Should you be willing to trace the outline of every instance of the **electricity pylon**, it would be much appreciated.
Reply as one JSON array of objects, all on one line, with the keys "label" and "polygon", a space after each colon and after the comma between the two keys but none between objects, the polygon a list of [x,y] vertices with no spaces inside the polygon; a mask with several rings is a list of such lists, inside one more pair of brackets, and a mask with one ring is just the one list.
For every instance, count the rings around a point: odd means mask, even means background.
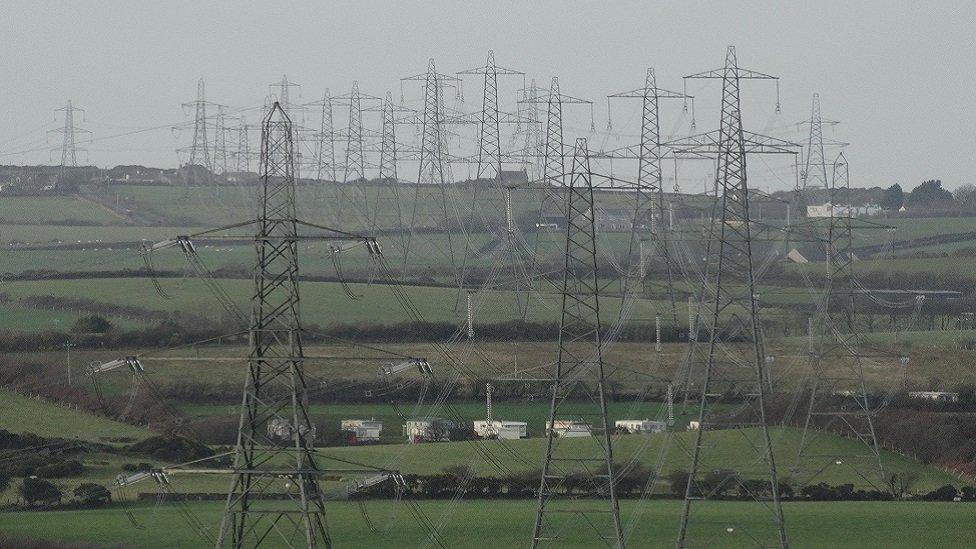
[{"label": "electricity pylon", "polygon": [[248,126],[246,121],[246,117],[242,116],[239,118],[237,152],[236,156],[237,164],[237,172],[244,173],[250,171],[250,150],[249,143]]},{"label": "electricity pylon", "polygon": [[[854,269],[853,232],[856,223],[849,200],[849,170],[845,155],[841,152],[833,164],[829,200],[832,208],[824,231],[821,235],[827,267],[822,297],[818,307],[821,335],[818,346],[810,348],[811,378],[803,433],[798,450],[794,473],[795,481],[801,486],[813,483],[826,471],[840,467],[850,470],[879,490],[884,490],[885,472],[873,423],[874,410],[865,386],[862,355],[863,338],[856,324],[855,296],[857,292]],[[845,450],[839,447],[828,453],[815,445],[823,433],[839,434],[863,443],[854,450]],[[838,314],[833,311],[835,307],[842,309]]]},{"label": "electricity pylon", "polygon": [[228,157],[227,150],[225,119],[223,112],[218,112],[214,119],[214,139],[212,159],[212,170],[214,174],[222,174],[226,172],[228,167],[227,158]]},{"label": "electricity pylon", "polygon": [[639,254],[638,264],[641,268],[637,278],[643,282],[646,273],[642,272],[645,261],[643,249],[638,246],[641,232],[639,228],[644,222],[648,223],[650,240],[655,246],[666,269],[666,291],[670,304],[672,320],[677,324],[677,311],[674,294],[674,279],[673,272],[675,268],[668,245],[670,228],[665,225],[663,217],[666,210],[661,167],[662,153],[659,122],[659,100],[664,99],[688,99],[686,94],[658,88],[654,68],[647,68],[644,87],[608,96],[608,108],[612,98],[640,98],[642,102],[641,132],[638,156],[638,174],[635,195],[634,212],[628,257],[632,257],[636,246]]},{"label": "electricity pylon", "polygon": [[797,124],[798,126],[809,125],[809,131],[805,149],[804,165],[800,171],[797,190],[795,194],[794,207],[800,217],[806,216],[806,198],[803,193],[809,189],[821,189],[829,191],[831,187],[831,183],[828,174],[829,165],[826,159],[826,145],[844,146],[848,144],[824,138],[823,127],[839,124],[837,120],[829,120],[822,117],[820,95],[814,92],[812,100],[810,120]]},{"label": "electricity pylon", "polygon": [[[493,50],[489,50],[485,66],[462,71],[457,74],[483,75],[483,95],[482,108],[478,119],[479,149],[475,178],[477,181],[472,189],[471,204],[468,214],[471,220],[481,219],[484,231],[495,232],[498,219],[492,218],[493,214],[504,212],[506,220],[509,216],[508,190],[503,189],[502,167],[501,124],[517,122],[519,118],[500,111],[498,96],[498,76],[522,76],[524,85],[524,72],[496,66]],[[461,270],[461,287],[466,281],[466,272],[469,262],[473,259],[470,241],[466,239]],[[493,188],[489,189],[488,201],[481,194],[481,182],[482,178],[493,180]],[[508,223],[509,248],[513,247],[511,224]],[[459,298],[462,290],[459,286]]]},{"label": "electricity pylon", "polygon": [[[220,111],[224,106],[206,101],[204,80],[202,78],[198,80],[196,101],[184,103],[182,107],[193,111],[194,115],[193,135],[190,147],[177,150],[186,154],[187,162],[183,165],[189,167],[187,183],[196,183],[211,182],[210,177],[213,170],[213,166],[208,135],[208,126],[209,122],[207,112],[208,107],[214,108]],[[200,168],[206,170],[206,181],[197,180]]]},{"label": "electricity pylon", "polygon": [[443,231],[446,238],[446,249],[439,246],[437,252],[447,257],[451,264],[456,283],[460,286],[460,274],[457,268],[454,237],[448,226],[454,220],[463,232],[458,213],[458,206],[454,197],[448,195],[448,187],[452,180],[449,163],[450,159],[447,140],[447,121],[443,96],[443,88],[449,85],[456,85],[458,78],[436,72],[434,59],[430,58],[426,72],[401,79],[401,81],[420,81],[424,83],[424,108],[419,120],[420,126],[420,143],[418,176],[409,220],[407,241],[404,251],[404,268],[407,268],[412,244],[418,232]]},{"label": "electricity pylon", "polygon": [[[299,310],[297,242],[292,122],[279,104],[275,103],[262,126],[262,209],[255,240],[260,261],[255,270],[255,286],[249,342],[248,372],[234,462],[234,477],[229,491],[217,545],[237,547],[259,544],[269,535],[278,534],[286,543],[313,547],[322,542],[329,548],[331,544],[325,521],[325,503],[318,484],[318,471],[313,450],[314,427],[308,411]],[[280,489],[291,495],[286,502],[262,499],[256,496]],[[286,393],[268,392],[272,387],[282,387]]]},{"label": "electricity pylon", "polygon": [[550,228],[550,224],[544,222],[544,217],[551,213],[550,209],[558,209],[558,198],[555,190],[562,186],[566,172],[565,161],[565,146],[563,130],[563,105],[589,105],[592,119],[592,101],[561,93],[558,77],[553,77],[547,94],[537,95],[534,99],[522,101],[546,105],[547,110],[544,146],[542,153],[543,167],[542,176],[543,188],[542,197],[538,213],[538,219],[531,260],[529,280],[534,281],[539,263],[547,256],[547,249],[555,245],[556,241],[554,230]]},{"label": "electricity pylon", "polygon": [[[565,194],[566,237],[561,297],[562,303],[557,358],[552,376],[550,409],[546,431],[546,451],[543,462],[532,547],[563,542],[577,544],[588,539],[595,545],[602,544],[623,549],[624,541],[617,498],[611,430],[607,414],[606,378],[604,370],[602,329],[600,315],[594,199],[586,138],[578,138],[576,142],[569,184],[561,189]],[[570,425],[572,430],[587,432],[587,436],[575,439],[578,444],[564,445],[558,433]],[[592,405],[588,412],[568,412],[563,405],[570,401]]]},{"label": "electricity pylon", "polygon": [[330,92],[327,88],[320,103],[321,108],[320,129],[317,135],[318,142],[316,158],[316,180],[320,183],[324,181],[336,182],[335,135],[333,116],[333,104]]},{"label": "electricity pylon", "polygon": [[[216,541],[216,547],[255,547],[265,545],[312,548],[333,546],[326,524],[324,496],[319,484],[323,477],[379,473],[385,476],[393,472],[364,465],[325,468],[318,463],[331,458],[315,451],[316,430],[309,414],[300,311],[298,243],[324,240],[347,250],[362,244],[373,257],[381,254],[375,239],[303,221],[297,218],[294,137],[293,124],[279,103],[274,101],[262,123],[258,218],[167,240],[145,247],[145,253],[180,246],[191,263],[199,263],[193,242],[234,239],[252,241],[257,251],[250,321],[222,289],[209,285],[222,306],[249,325],[247,368],[232,469],[195,469],[178,465],[181,474],[231,473],[231,480]],[[251,235],[231,234],[246,227],[255,229]]]},{"label": "electricity pylon", "polygon": [[515,138],[522,137],[521,165],[530,180],[542,178],[543,168],[543,150],[542,125],[539,98],[544,96],[546,90],[536,85],[536,81],[531,79],[529,86],[521,88],[522,97],[519,103],[519,116],[515,132]]},{"label": "electricity pylon", "polygon": [[205,96],[205,84],[202,78],[198,80],[196,101],[182,104],[184,108],[192,107],[194,111],[194,129],[192,142],[187,163],[189,165],[203,166],[211,170],[211,165],[208,140],[207,135],[207,118],[206,109],[208,105]]},{"label": "electricity pylon", "polygon": [[376,230],[380,226],[379,211],[392,212],[387,228],[395,230],[396,240],[401,251],[406,247],[406,238],[397,168],[398,159],[397,154],[396,127],[397,123],[396,114],[398,110],[393,101],[392,94],[388,91],[381,109],[381,139],[379,155],[379,181],[380,185],[377,189],[376,202],[372,212],[371,229]]},{"label": "electricity pylon", "polygon": [[823,127],[824,121],[821,114],[821,107],[819,94],[814,92],[813,96],[809,124],[809,133],[806,148],[806,155],[804,161],[804,168],[800,173],[801,187],[804,190],[811,186],[816,186],[823,189],[830,189],[830,181],[827,174],[828,168],[825,153],[823,134]]},{"label": "electricity pylon", "polygon": [[517,118],[499,111],[498,88],[498,76],[522,76],[524,81],[525,73],[516,70],[500,67],[495,64],[494,52],[489,50],[485,66],[474,68],[459,72],[458,74],[483,75],[484,80],[482,109],[478,120],[479,128],[479,148],[476,178],[488,177],[501,180],[501,124],[516,122]]},{"label": "electricity pylon", "polygon": [[[84,110],[73,106],[71,101],[69,100],[64,108],[56,109],[55,112],[63,112],[64,122],[62,127],[51,132],[61,134],[62,138],[62,142],[60,147],[61,159],[60,163],[62,180],[66,177],[68,168],[77,166],[77,152],[86,150],[77,146],[77,135],[83,133],[92,133],[87,130],[76,126],[74,122],[74,112],[84,112]],[[52,149],[53,152],[59,149]]]},{"label": "electricity pylon", "polygon": [[[769,75],[738,68],[734,47],[729,46],[724,68],[692,75],[685,78],[721,79],[723,84],[716,181],[720,194],[716,199],[708,234],[704,280],[692,332],[703,332],[707,340],[700,345],[696,336],[691,343],[688,374],[699,400],[698,428],[691,448],[685,448],[691,460],[677,542],[678,547],[709,547],[740,543],[787,547],[787,539],[779,496],[779,483],[766,414],[767,364],[762,339],[753,252],[754,224],[750,216],[746,163],[746,146],[740,107],[740,81],[744,79],[776,79]],[[730,490],[736,490],[755,500],[756,508],[732,524],[708,515],[713,499]],[[744,440],[744,450],[731,459],[728,452],[714,452],[716,440]]]},{"label": "electricity pylon", "polygon": [[334,102],[341,105],[348,105],[348,125],[345,130],[346,140],[345,160],[343,166],[343,176],[341,182],[337,182],[335,199],[336,219],[342,221],[346,204],[351,203],[353,210],[363,225],[368,225],[370,218],[367,191],[363,185],[366,179],[366,161],[362,115],[364,102],[380,103],[380,98],[360,93],[358,81],[354,81],[350,93],[333,98]]}]

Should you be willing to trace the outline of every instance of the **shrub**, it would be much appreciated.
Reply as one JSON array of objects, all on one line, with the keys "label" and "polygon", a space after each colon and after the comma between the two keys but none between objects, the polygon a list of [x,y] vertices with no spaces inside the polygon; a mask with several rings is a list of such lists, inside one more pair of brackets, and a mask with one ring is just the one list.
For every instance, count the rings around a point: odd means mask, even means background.
[{"label": "shrub", "polygon": [[51,463],[37,468],[35,473],[38,477],[45,478],[60,478],[77,476],[83,473],[84,467],[78,460],[68,460],[67,461]]},{"label": "shrub", "polygon": [[97,315],[88,315],[77,319],[71,328],[71,333],[103,333],[107,332],[112,328],[112,324],[106,319]]},{"label": "shrub", "polygon": [[49,505],[60,501],[62,497],[62,492],[52,483],[46,480],[33,478],[25,478],[18,488],[18,493],[25,503],[32,506],[36,503],[40,503]]},{"label": "shrub", "polygon": [[105,487],[99,484],[87,482],[79,485],[73,491],[74,498],[89,506],[96,506],[111,503],[112,499],[111,492]]},{"label": "shrub", "polygon": [[690,474],[686,471],[676,470],[669,474],[668,477],[671,493],[676,497],[683,497],[685,496]]},{"label": "shrub", "polygon": [[946,484],[922,496],[922,499],[930,501],[953,501],[957,494],[957,490],[952,484]]},{"label": "shrub", "polygon": [[128,452],[148,455],[164,461],[182,462],[205,458],[214,455],[214,451],[202,443],[177,435],[162,435],[158,436],[152,436],[128,447]]}]

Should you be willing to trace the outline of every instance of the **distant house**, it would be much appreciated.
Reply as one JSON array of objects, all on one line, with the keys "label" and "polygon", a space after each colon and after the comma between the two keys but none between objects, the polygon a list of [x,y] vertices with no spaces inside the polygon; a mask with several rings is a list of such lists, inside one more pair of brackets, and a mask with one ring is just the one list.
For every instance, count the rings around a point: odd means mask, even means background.
[{"label": "distant house", "polygon": [[511,440],[525,438],[528,436],[527,423],[519,421],[495,420],[477,420],[473,422],[473,430],[480,438],[495,438],[505,440]]},{"label": "distant house", "polygon": [[545,229],[560,229],[565,227],[566,223],[566,218],[561,215],[544,215],[536,222],[535,227]]},{"label": "distant house", "polygon": [[[634,210],[625,208],[608,208],[606,209],[597,209],[597,214],[595,220],[597,229],[604,232],[627,232],[632,230],[634,222]],[[644,214],[638,217],[636,224],[638,230],[646,230],[650,228],[650,225],[648,212],[644,212]]]},{"label": "distant house", "polygon": [[368,420],[358,419],[345,419],[340,422],[340,427],[343,432],[348,433],[349,440],[351,444],[374,442],[379,442],[382,433],[383,423],[372,419]]},{"label": "distant house", "polygon": [[959,402],[959,393],[955,392],[929,391],[914,391],[908,393],[909,398],[925,400],[929,400],[943,402]]},{"label": "distant house", "polygon": [[408,420],[403,427],[403,433],[407,438],[408,443],[439,442],[452,441],[454,433],[459,430],[460,426],[457,422],[452,420],[439,418],[431,418],[427,419]]},{"label": "distant house", "polygon": [[[786,260],[798,264],[804,264],[814,262],[826,262],[827,258],[825,253],[822,249],[815,247],[810,247],[798,248],[794,247],[786,255]],[[852,253],[851,258],[856,261],[858,257]]]},{"label": "distant house", "polygon": [[269,438],[285,440],[294,440],[298,438],[299,432],[303,438],[309,438],[314,439],[316,436],[316,429],[314,426],[310,427],[302,425],[296,430],[288,419],[281,418],[272,418],[267,423],[267,431]]},{"label": "distant house", "polygon": [[828,202],[821,205],[808,205],[806,208],[806,217],[811,218],[850,217],[871,216],[878,215],[882,210],[879,206],[872,204],[862,206],[842,205],[835,205]]},{"label": "distant house", "polygon": [[696,431],[700,429],[700,422],[698,421],[690,421],[687,429],[690,431]]},{"label": "distant house", "polygon": [[654,433],[665,432],[667,429],[667,422],[653,420],[626,419],[615,421],[615,426],[618,431],[632,434],[643,433]]},{"label": "distant house", "polygon": [[[555,420],[552,425],[552,432],[555,437],[568,438],[592,436],[592,424],[579,420]],[[547,423],[546,430],[546,435],[549,436],[549,426]]]}]

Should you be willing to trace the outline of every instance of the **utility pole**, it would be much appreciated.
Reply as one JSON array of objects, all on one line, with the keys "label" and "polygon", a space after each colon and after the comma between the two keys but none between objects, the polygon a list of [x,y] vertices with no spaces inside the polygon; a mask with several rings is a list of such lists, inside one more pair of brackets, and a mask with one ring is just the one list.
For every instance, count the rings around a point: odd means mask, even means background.
[{"label": "utility pole", "polygon": [[66,363],[67,385],[70,387],[72,384],[71,357],[71,348],[77,345],[70,342],[71,341],[67,341],[61,345],[66,351]]},{"label": "utility pole", "polygon": [[[603,356],[603,338],[600,314],[593,190],[586,138],[576,140],[572,172],[566,192],[565,212],[567,220],[562,288],[562,304],[557,359],[551,382],[551,400],[546,432],[546,451],[543,462],[532,547],[567,542],[577,545],[588,539],[590,545],[605,545],[622,549],[624,541],[616,492],[615,464],[613,458],[611,430],[607,414],[607,400]],[[557,433],[557,424],[564,426],[570,421],[580,429],[590,429],[583,444],[563,445]],[[573,475],[585,477],[586,494],[567,494],[563,486]],[[586,413],[570,413],[563,408],[568,401],[584,402],[592,406]]]},{"label": "utility pole", "polygon": [[[746,145],[740,109],[740,82],[744,79],[776,80],[773,76],[743,69],[738,66],[735,47],[729,46],[724,68],[691,75],[685,78],[719,79],[723,83],[716,178],[720,195],[716,197],[707,243],[705,277],[694,332],[701,322],[707,342],[690,341],[688,377],[696,376],[699,402],[699,426],[689,451],[691,460],[677,542],[677,547],[726,545],[740,543],[767,547],[788,545],[779,493],[779,483],[766,414],[766,365],[757,299],[757,285],[752,256],[754,227],[750,215],[746,163]],[[723,486],[742,480],[763,480],[763,490],[749,491],[755,501],[746,526],[728,523],[719,524],[701,514],[715,494],[712,477],[705,483],[705,475],[713,475],[716,470],[726,476],[718,481]],[[725,454],[713,453],[714,431],[734,429],[748,441],[747,447],[754,450],[732,460]],[[743,478],[748,473],[759,477]],[[733,335],[735,341],[723,341]]]}]

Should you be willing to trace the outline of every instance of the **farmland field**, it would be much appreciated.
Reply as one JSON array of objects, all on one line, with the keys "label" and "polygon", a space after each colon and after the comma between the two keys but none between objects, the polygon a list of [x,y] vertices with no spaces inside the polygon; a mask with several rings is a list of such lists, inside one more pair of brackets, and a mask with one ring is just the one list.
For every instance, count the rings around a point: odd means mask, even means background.
[{"label": "farmland field", "polygon": [[[972,503],[830,502],[784,503],[784,514],[792,548],[866,548],[965,547],[976,537],[976,524],[971,519]],[[0,513],[0,528],[6,535],[62,539],[71,542],[119,543],[144,548],[207,546],[188,524],[173,503],[128,505],[140,530],[134,526],[121,509]],[[462,501],[452,510],[446,501],[419,501],[419,508],[435,522],[443,516],[452,520],[440,531],[446,546],[460,548],[526,547],[535,511],[535,501]],[[373,533],[365,526],[363,511],[356,502],[337,502],[330,504],[328,514],[331,534],[338,547],[423,546],[428,535],[403,504],[370,500],[364,510],[381,533]],[[673,547],[682,503],[674,500],[652,500],[641,505],[632,501],[621,502],[621,513],[625,524],[634,524],[628,539],[633,547]],[[753,547],[753,542],[736,531],[726,532],[726,526],[747,522],[756,511],[754,503],[722,502],[710,507],[702,518],[712,520],[721,531],[723,547]],[[213,532],[220,519],[222,503],[188,503],[191,513]],[[563,547],[592,547],[591,543],[569,543]]]}]

